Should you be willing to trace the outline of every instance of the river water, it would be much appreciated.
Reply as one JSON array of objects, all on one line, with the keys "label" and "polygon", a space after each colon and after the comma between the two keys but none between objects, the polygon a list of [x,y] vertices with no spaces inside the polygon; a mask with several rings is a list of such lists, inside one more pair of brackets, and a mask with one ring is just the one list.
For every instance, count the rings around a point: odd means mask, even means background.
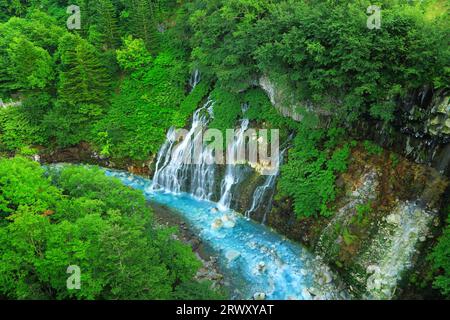
[{"label": "river water", "polygon": [[349,297],[336,277],[320,259],[298,244],[290,241],[265,226],[255,223],[244,216],[231,210],[225,211],[218,210],[218,203],[198,199],[186,193],[172,193],[154,190],[151,180],[118,171],[105,170],[106,175],[120,179],[126,185],[143,192],[148,201],[165,206],[178,212],[198,234],[199,238],[210,246],[217,256],[226,281],[230,283],[232,298],[237,299],[243,299],[264,298],[270,300],[345,299]]}]

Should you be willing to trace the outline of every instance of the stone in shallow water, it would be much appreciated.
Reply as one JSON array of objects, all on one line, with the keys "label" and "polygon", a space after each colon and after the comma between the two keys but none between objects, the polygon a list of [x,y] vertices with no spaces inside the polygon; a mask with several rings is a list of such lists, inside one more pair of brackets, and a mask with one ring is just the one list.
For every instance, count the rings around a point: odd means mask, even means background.
[{"label": "stone in shallow water", "polygon": [[237,251],[235,250],[231,250],[227,252],[226,255],[225,255],[229,263],[233,262],[235,260],[240,257],[241,254]]},{"label": "stone in shallow water", "polygon": [[234,228],[236,226],[236,222],[233,217],[229,216],[230,215],[226,215],[222,217],[223,226],[226,228]]},{"label": "stone in shallow water", "polygon": [[261,262],[258,264],[258,268],[259,272],[264,272],[266,270],[266,266],[264,262]]},{"label": "stone in shallow water", "polygon": [[324,282],[327,284],[331,283],[333,279],[332,278],[331,274],[328,272],[324,272],[323,277],[324,275]]},{"label": "stone in shallow water", "polygon": [[212,227],[214,230],[218,230],[222,228],[223,227],[223,223],[222,219],[215,219],[213,223],[212,222]]},{"label": "stone in shallow water", "polygon": [[305,288],[303,288],[302,293],[303,298],[306,300],[312,300],[312,296],[309,291]]},{"label": "stone in shallow water", "polygon": [[264,293],[255,293],[254,296],[254,300],[261,301],[265,300],[266,298],[266,294]]}]

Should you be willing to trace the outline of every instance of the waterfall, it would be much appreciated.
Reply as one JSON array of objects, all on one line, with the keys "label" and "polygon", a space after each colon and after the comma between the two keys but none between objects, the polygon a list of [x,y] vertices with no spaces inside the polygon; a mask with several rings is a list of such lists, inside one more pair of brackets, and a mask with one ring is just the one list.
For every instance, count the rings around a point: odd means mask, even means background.
[{"label": "waterfall", "polygon": [[191,88],[191,91],[195,89],[196,86],[200,83],[201,79],[201,75],[199,70],[197,69],[196,68],[193,72],[189,81],[189,84]]},{"label": "waterfall", "polygon": [[[213,101],[209,98],[202,108],[198,109],[194,114],[191,128],[184,138],[183,141],[177,145],[177,131],[172,127],[167,134],[167,139],[160,150],[158,154],[155,174],[153,179],[153,183],[151,187],[152,191],[159,190],[163,190],[177,194],[183,192],[187,192],[201,199],[209,200],[213,193],[214,181],[214,173],[215,169],[212,161],[213,155],[211,149],[203,147],[202,142],[203,129],[206,127],[213,115]],[[198,145],[202,146],[199,154],[196,149]]]},{"label": "waterfall", "polygon": [[367,291],[364,297],[370,299],[392,299],[395,293],[398,284],[402,277],[404,271],[410,268],[413,263],[413,258],[419,243],[425,241],[432,221],[436,214],[432,212],[427,211],[417,204],[406,202],[398,205],[389,216],[385,217],[385,222],[381,227],[378,234],[372,241],[371,245],[363,255],[360,260],[361,265],[366,266],[366,287]]},{"label": "waterfall", "polygon": [[8,102],[4,103],[2,99],[0,99],[0,108],[17,107],[22,105],[22,102],[20,101],[12,101],[12,100]]},{"label": "waterfall", "polygon": [[[275,174],[267,176],[264,184],[256,188],[253,195],[252,202],[250,209],[246,211],[245,216],[249,219],[251,218],[251,214],[255,212],[261,208],[263,204],[265,198],[267,198],[265,211],[263,217],[262,224],[265,224],[267,217],[268,212],[270,211],[273,198],[275,191],[275,185],[280,172],[280,166],[283,161],[284,155],[287,149],[287,148],[280,153],[280,157],[277,162],[276,165],[277,170]],[[270,196],[266,197],[267,193]]]},{"label": "waterfall", "polygon": [[[235,139],[231,145],[227,147],[227,161],[228,163],[224,180],[223,180],[221,188],[221,198],[218,204],[219,210],[224,211],[230,209],[232,198],[232,187],[240,182],[241,172],[242,171],[238,163],[234,160],[240,149],[241,150],[245,150],[246,137],[245,134],[249,126],[249,119],[244,118],[241,122],[240,128],[237,133]],[[243,113],[247,112],[248,105],[244,104],[243,107]]]}]

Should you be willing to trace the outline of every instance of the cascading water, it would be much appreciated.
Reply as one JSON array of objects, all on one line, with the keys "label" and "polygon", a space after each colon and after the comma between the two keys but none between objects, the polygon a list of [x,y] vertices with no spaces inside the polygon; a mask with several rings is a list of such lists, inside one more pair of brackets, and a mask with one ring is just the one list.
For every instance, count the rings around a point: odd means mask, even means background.
[{"label": "cascading water", "polygon": [[[231,205],[232,197],[232,190],[233,186],[239,183],[242,171],[238,163],[236,163],[235,158],[239,151],[240,150],[245,150],[246,137],[245,134],[249,126],[249,119],[242,119],[241,122],[240,128],[237,133],[232,145],[228,146],[227,159],[228,163],[225,176],[221,188],[221,197],[218,206],[219,210],[224,211],[229,210]],[[243,113],[247,112],[248,105],[243,105]]]},{"label": "cascading water", "polygon": [[[201,199],[210,199],[213,193],[215,168],[213,162],[213,153],[212,149],[203,147],[202,142],[203,130],[213,116],[213,101],[209,99],[203,106],[194,113],[191,129],[183,139],[177,146],[177,136],[175,128],[169,130],[166,141],[160,150],[157,160],[156,170],[151,188],[153,191],[158,190],[163,190],[177,194],[183,192],[187,192]],[[201,150],[196,149],[200,146]]]},{"label": "cascading water", "polygon": [[193,72],[189,81],[189,84],[191,88],[191,91],[195,89],[195,88],[201,81],[201,75],[199,70],[197,69],[196,68]]},{"label": "cascading water", "polygon": [[401,279],[403,272],[412,266],[412,259],[416,251],[417,246],[420,241],[425,241],[431,222],[436,215],[432,212],[429,212],[415,203],[400,203],[386,219],[380,228],[378,235],[374,238],[367,250],[362,256],[360,260],[360,264],[366,267],[366,278],[367,276],[365,298],[370,299],[393,299],[397,285]]},{"label": "cascading water", "polygon": [[270,211],[273,198],[275,191],[275,185],[277,181],[278,177],[280,173],[280,166],[283,161],[284,155],[287,149],[285,149],[280,153],[280,157],[275,165],[277,169],[276,173],[272,175],[268,175],[264,184],[256,188],[253,195],[252,202],[250,209],[246,211],[245,215],[249,220],[251,218],[251,214],[255,212],[261,208],[263,204],[265,199],[267,199],[266,206],[262,222],[264,224],[266,221],[268,212]]}]

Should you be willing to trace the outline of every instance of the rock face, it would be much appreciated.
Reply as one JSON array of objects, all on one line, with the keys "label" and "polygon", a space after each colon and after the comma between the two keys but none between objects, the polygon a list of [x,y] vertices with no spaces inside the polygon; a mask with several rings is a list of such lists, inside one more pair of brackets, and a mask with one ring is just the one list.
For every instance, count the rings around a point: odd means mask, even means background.
[{"label": "rock face", "polygon": [[354,279],[365,281],[365,292],[363,296],[370,299],[390,299],[394,296],[397,285],[401,278],[402,272],[409,268],[421,238],[427,236],[433,218],[437,216],[436,213],[427,211],[413,203],[400,203],[387,218],[380,225],[377,233],[365,250],[358,259],[357,263],[359,272],[355,272]]},{"label": "rock face", "polygon": [[283,91],[272,82],[267,76],[260,77],[259,83],[260,87],[266,92],[273,106],[275,106],[284,116],[289,117],[297,121],[301,121],[303,118],[303,116],[297,112],[298,105],[296,105],[295,99],[290,95]]},{"label": "rock face", "polygon": [[153,175],[153,169],[151,163],[155,161],[152,157],[147,161],[138,162],[127,159],[123,159],[115,160],[103,157],[96,152],[92,150],[91,146],[87,143],[81,141],[78,145],[66,148],[53,150],[43,148],[37,156],[39,157],[39,162],[48,164],[63,163],[69,163],[97,165],[121,170],[125,170],[133,174],[149,177]]},{"label": "rock face", "polygon": [[[439,224],[438,210],[442,201],[442,196],[449,182],[432,168],[416,164],[400,156],[395,167],[390,161],[391,155],[386,151],[382,156],[369,155],[362,147],[353,150],[349,170],[338,179],[339,188],[344,191],[336,204],[336,213],[331,220],[325,218],[300,220],[296,218],[290,200],[275,197],[272,210],[268,213],[267,224],[288,237],[307,245],[329,265],[343,277],[353,295],[358,298],[379,299],[392,299],[399,291],[399,283],[403,280],[401,276],[413,265],[420,255],[429,238],[433,236],[432,227]],[[249,201],[255,186],[261,183],[255,173],[242,182],[236,194],[236,210],[242,212],[249,206]],[[325,299],[323,288],[312,288],[302,293],[305,299]],[[332,280],[327,270],[318,273],[317,283],[325,287]],[[261,222],[266,208],[262,208],[250,217],[255,220]],[[360,211],[365,207],[367,212]]]},{"label": "rock face", "polygon": [[97,165],[106,166],[106,167],[110,165],[109,161],[106,159],[104,159],[94,152],[92,150],[88,144],[83,142],[75,146],[51,151],[49,150],[43,150],[40,154],[41,161],[45,163],[80,163]]},{"label": "rock face", "polygon": [[374,200],[377,196],[377,191],[379,183],[377,172],[371,170],[371,171],[363,175],[358,183],[359,185],[348,197],[348,202],[338,210],[333,217],[323,229],[315,247],[315,251],[326,260],[339,259],[339,257],[341,246],[344,241],[342,234],[342,230],[349,227],[356,214],[356,209],[359,205],[363,205],[369,201]]},{"label": "rock face", "polygon": [[[399,110],[393,123],[394,131],[386,130],[383,123],[373,120],[362,121],[358,123],[356,128],[352,128],[355,136],[362,137],[376,141],[381,145],[399,153],[418,163],[430,165],[444,175],[450,176],[450,95],[448,90],[434,90],[429,87],[424,87],[418,90],[411,92],[405,98],[394,100]],[[324,119],[331,115],[329,111],[313,105],[306,101],[298,101],[290,91],[287,85],[283,86],[277,84],[267,76],[262,76],[259,80],[259,85],[268,95],[272,103],[284,116],[289,117],[297,121],[303,121],[303,111],[311,112]],[[339,105],[339,101],[330,101],[331,104]]]},{"label": "rock face", "polygon": [[406,98],[396,101],[399,108],[398,112],[393,123],[394,130],[386,131],[382,123],[371,120],[365,123],[361,122],[359,127],[355,129],[355,134],[360,134],[376,141],[381,145],[397,152],[405,156],[416,163],[429,165],[444,175],[450,176],[450,104],[449,100],[450,96],[448,91],[442,90],[435,91],[427,87],[410,93]]},{"label": "rock face", "polygon": [[[442,195],[449,183],[433,169],[411,163],[404,159],[395,169],[385,170],[390,165],[382,158],[379,165],[364,163],[364,158],[360,159],[359,164],[356,159],[358,155],[354,154],[354,163],[350,168],[349,176],[344,179],[350,186],[341,202],[343,204],[336,214],[321,231],[314,250],[328,263],[338,268],[348,284],[351,292],[358,298],[373,299],[391,299],[399,292],[398,288],[403,276],[421,256],[426,239],[433,236],[431,229],[439,219],[438,212]],[[362,172],[358,171],[358,166]]]}]

